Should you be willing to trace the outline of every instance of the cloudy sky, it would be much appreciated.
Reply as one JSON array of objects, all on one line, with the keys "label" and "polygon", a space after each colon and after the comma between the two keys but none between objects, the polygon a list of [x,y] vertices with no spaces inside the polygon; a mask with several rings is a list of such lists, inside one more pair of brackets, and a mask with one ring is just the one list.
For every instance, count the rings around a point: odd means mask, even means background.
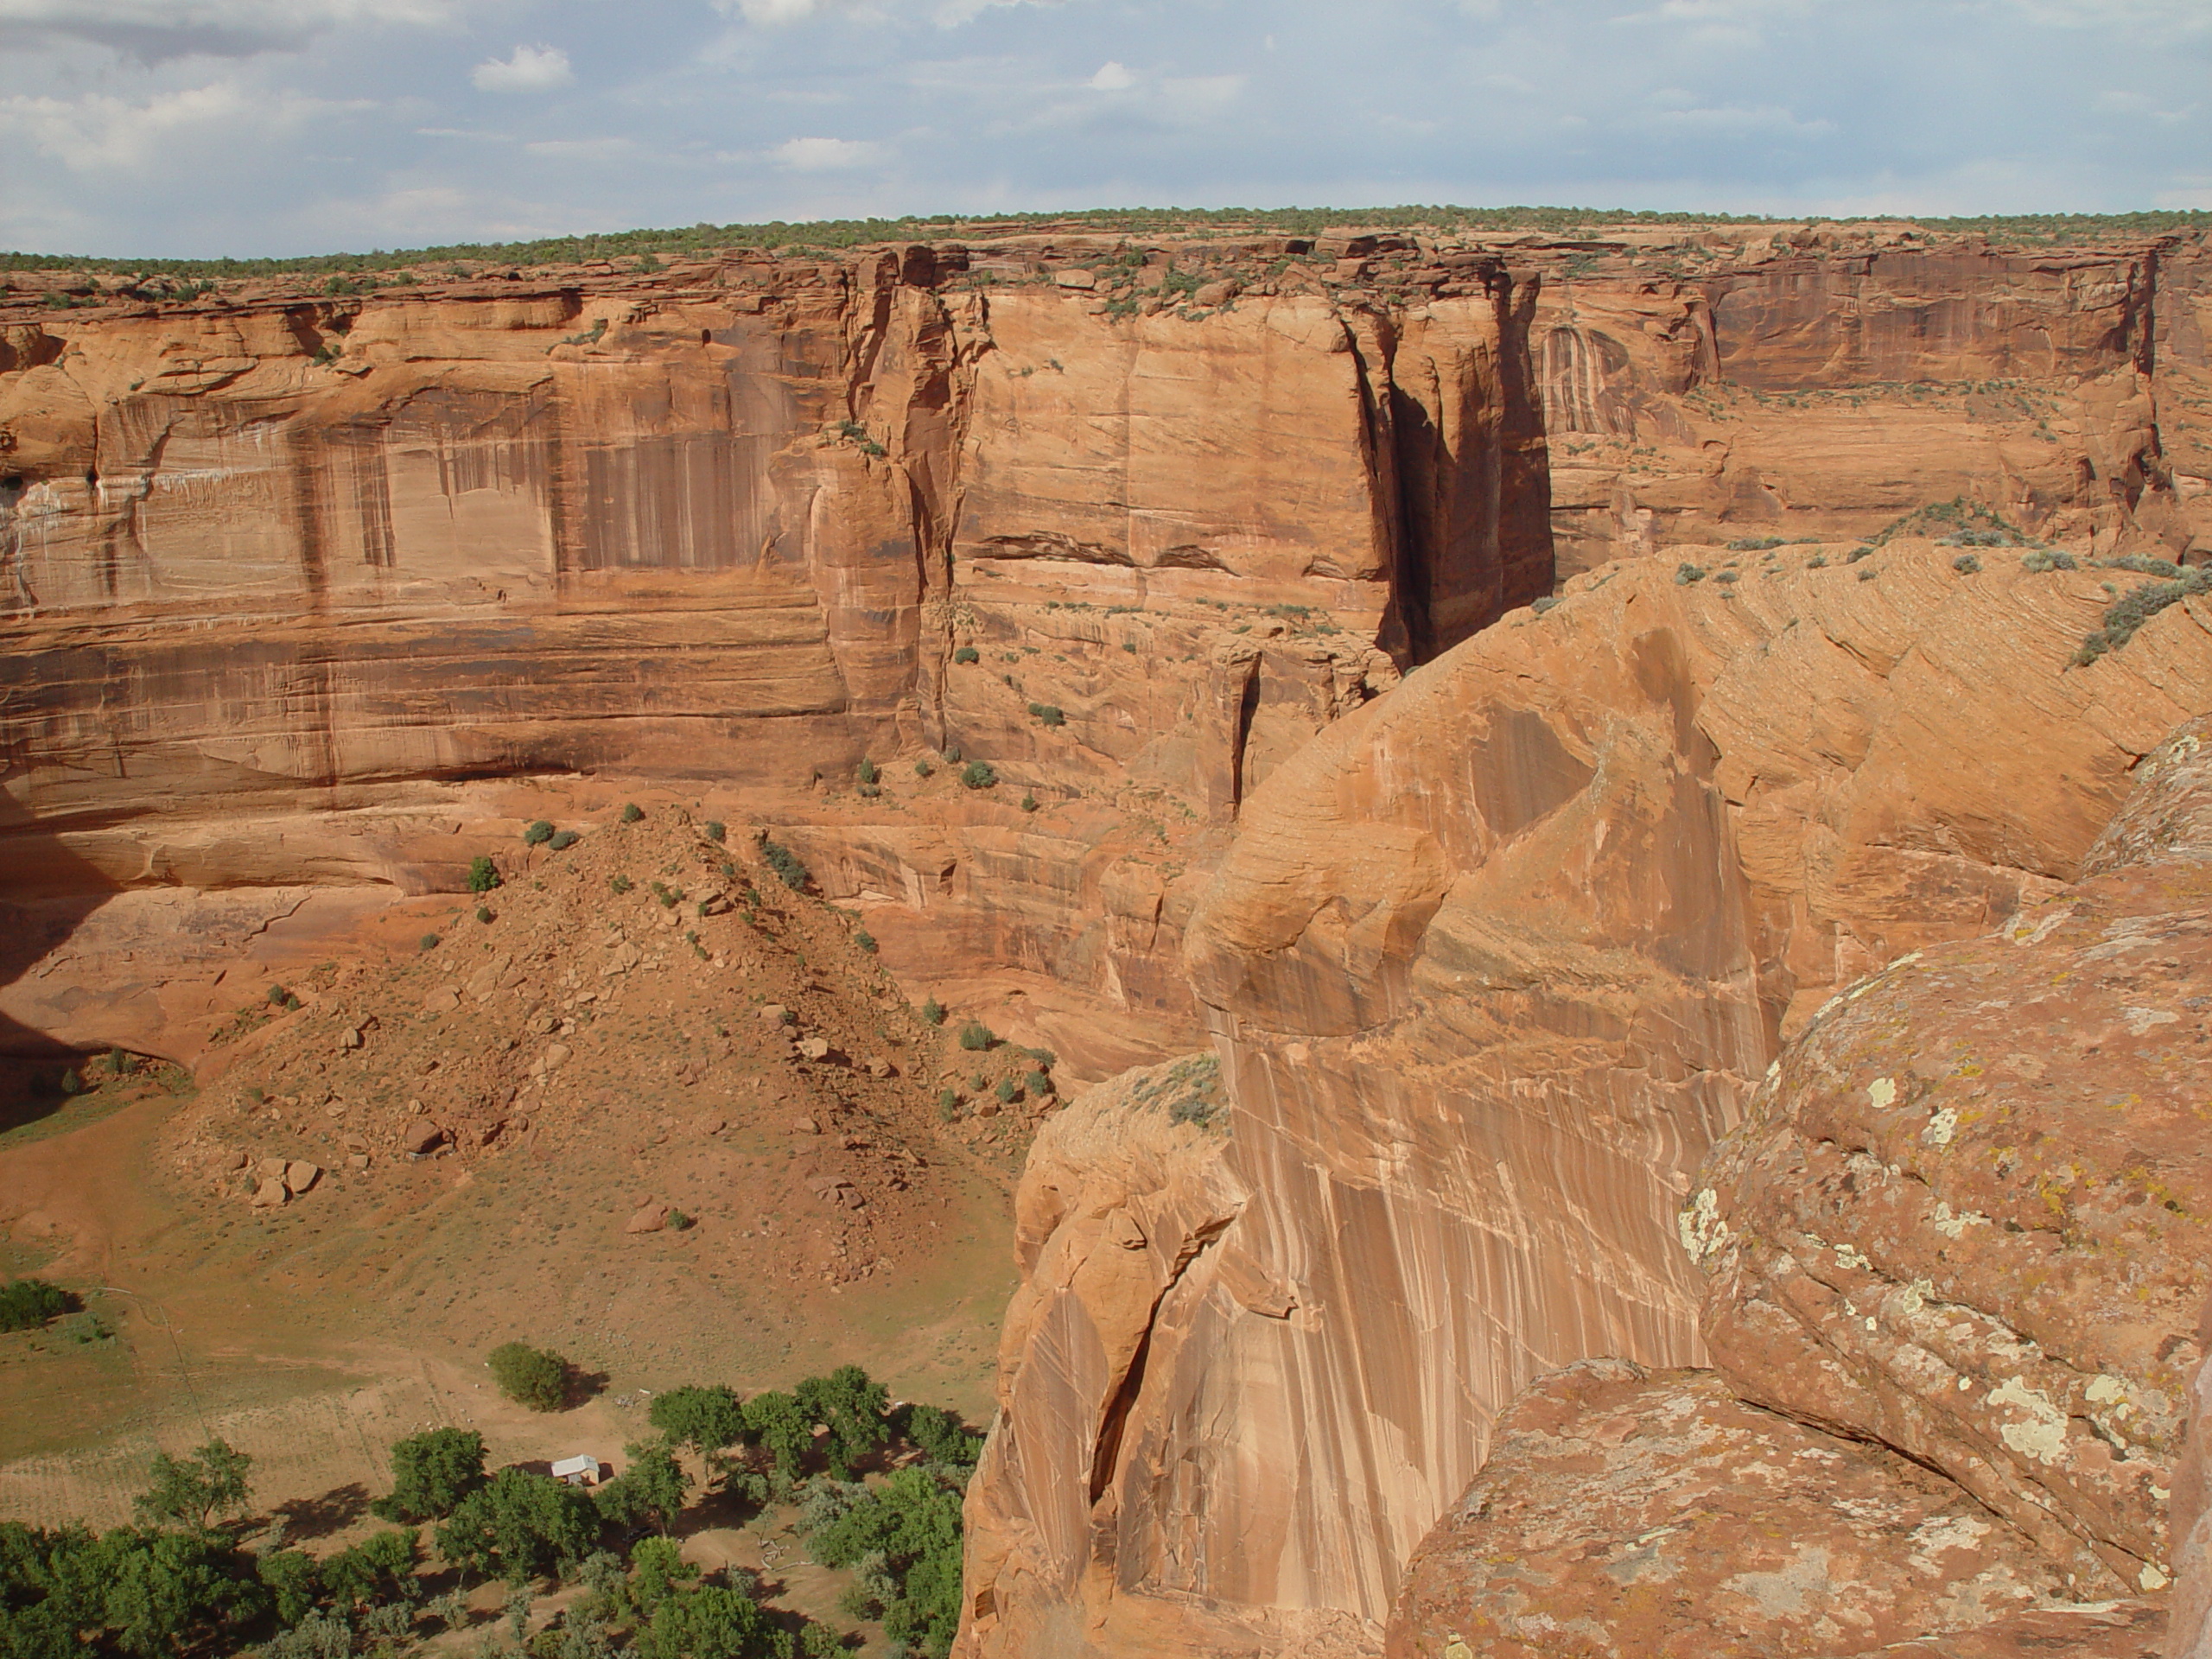
[{"label": "cloudy sky", "polygon": [[0,0],[0,249],[156,256],[303,253],[716,221],[1128,205],[1553,204],[1832,214],[2212,207],[2212,0]]}]

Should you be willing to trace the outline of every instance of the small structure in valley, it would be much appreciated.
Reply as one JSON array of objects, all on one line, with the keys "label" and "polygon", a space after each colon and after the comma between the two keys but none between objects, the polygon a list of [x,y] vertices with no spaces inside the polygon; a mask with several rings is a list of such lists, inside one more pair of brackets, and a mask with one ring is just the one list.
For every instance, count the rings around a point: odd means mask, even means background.
[{"label": "small structure in valley", "polygon": [[602,1465],[596,1458],[587,1453],[556,1461],[551,1465],[550,1472],[554,1478],[575,1486],[597,1485],[602,1477]]}]

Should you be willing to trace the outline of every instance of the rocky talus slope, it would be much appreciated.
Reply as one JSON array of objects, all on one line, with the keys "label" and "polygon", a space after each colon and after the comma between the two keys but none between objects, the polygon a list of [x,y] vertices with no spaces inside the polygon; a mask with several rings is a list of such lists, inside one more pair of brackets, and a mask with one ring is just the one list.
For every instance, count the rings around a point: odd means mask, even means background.
[{"label": "rocky talus slope", "polygon": [[[1407,1561],[1484,1465],[1495,1416],[1532,1377],[1585,1356],[1652,1366],[1796,1367],[1810,1401],[1841,1398],[1778,1340],[1729,1335],[1769,1314],[1716,1314],[1676,1223],[1707,1150],[1762,1103],[1760,1078],[1837,992],[1878,965],[2035,916],[2084,870],[2137,766],[2178,722],[2212,709],[2212,613],[2184,597],[2087,667],[2075,660],[2111,602],[2105,573],[1899,539],[1855,563],[1770,549],[1694,582],[1648,561],[1573,579],[1559,604],[1484,632],[1322,735],[1256,797],[1189,931],[1186,960],[1213,1024],[1228,1095],[1219,1139],[1092,1191],[1081,1214],[1126,1213],[1139,1235],[1166,1193],[1204,1193],[1205,1217],[1139,1332],[1078,1274],[1010,1319],[1001,1382],[1005,1442],[969,1501],[979,1549],[970,1652],[1022,1652],[1022,1632],[1110,1601],[1066,1650],[1106,1652],[1153,1607],[1222,1606],[1227,1631],[1255,1610],[1333,1610],[1378,1642]],[[2088,1595],[2140,1577],[2101,1548],[2165,1559],[2140,1530],[2074,1543],[1959,1465],[1956,1476]],[[1071,1327],[1143,1363],[1064,1364]],[[1049,1461],[1027,1452],[1027,1424],[1084,1430]],[[2174,1351],[2111,1386],[2175,1389]],[[2157,1018],[2144,1052],[2193,1063]],[[1961,1191],[1947,1214],[1994,1216],[1990,1194]],[[2183,1269],[2153,1293],[2196,1307]],[[1897,1446],[1952,1473],[1932,1440]],[[2005,1249],[1992,1221],[1967,1248]],[[1854,1433],[1891,1436],[1868,1408]],[[2052,1128],[2045,1161],[2075,1151]],[[1767,1201],[1812,1201],[1784,1182]]]}]

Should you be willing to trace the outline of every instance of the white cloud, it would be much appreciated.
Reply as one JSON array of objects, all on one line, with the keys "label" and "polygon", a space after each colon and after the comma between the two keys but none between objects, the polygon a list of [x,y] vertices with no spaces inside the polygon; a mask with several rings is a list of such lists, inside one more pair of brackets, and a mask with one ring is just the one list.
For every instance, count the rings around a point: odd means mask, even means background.
[{"label": "white cloud", "polygon": [[1094,90],[1107,92],[1127,90],[1135,84],[1135,76],[1119,61],[1110,60],[1102,66],[1088,82]]},{"label": "white cloud", "polygon": [[739,14],[748,22],[772,26],[799,22],[822,12],[839,8],[844,0],[714,0],[715,8],[725,15]]},{"label": "white cloud", "polygon": [[518,45],[508,60],[492,59],[480,64],[471,73],[471,80],[479,89],[490,92],[529,93],[551,91],[574,83],[575,78],[568,54],[559,48],[541,44],[536,46]]},{"label": "white cloud", "polygon": [[881,157],[882,147],[873,143],[810,137],[792,138],[776,147],[774,153],[787,167],[804,173],[848,169],[870,165]]},{"label": "white cloud", "polygon": [[189,55],[250,56],[262,52],[299,49],[318,35],[345,28],[391,26],[435,27],[453,22],[465,0],[0,0],[0,42],[52,42],[72,38],[89,41],[150,63]]},{"label": "white cloud", "polygon": [[73,99],[20,96],[0,99],[0,136],[10,135],[75,172],[112,169],[142,172],[186,146],[296,130],[323,116],[375,107],[366,100],[336,102],[285,93],[271,96],[226,79],[134,101],[101,93]]}]

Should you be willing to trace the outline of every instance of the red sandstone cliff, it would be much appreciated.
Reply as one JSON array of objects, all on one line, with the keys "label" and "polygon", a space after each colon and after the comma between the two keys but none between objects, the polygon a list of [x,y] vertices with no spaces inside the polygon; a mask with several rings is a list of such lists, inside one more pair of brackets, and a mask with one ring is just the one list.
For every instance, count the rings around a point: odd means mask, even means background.
[{"label": "red sandstone cliff", "polygon": [[[976,1537],[969,1652],[1123,1652],[1153,1618],[1224,1610],[1206,1643],[1240,1652],[1253,1618],[1332,1611],[1377,1634],[1414,1547],[1482,1466],[1494,1415],[1532,1376],[1586,1355],[1669,1367],[1705,1363],[1699,1276],[1677,1241],[1676,1213],[1707,1148],[1738,1121],[1779,1047],[1842,985],[1895,957],[1987,931],[2075,877],[2140,759],[2179,721],[2212,709],[2212,613],[2187,601],[2085,669],[2071,662],[2109,601],[2101,572],[2031,569],[2015,552],[1962,572],[1953,550],[1901,539],[1857,564],[1774,552],[1689,585],[1649,561],[1574,579],[1557,607],[1494,626],[1322,734],[1260,791],[1189,929],[1185,958],[1212,1022],[1229,1095],[1214,1141],[1097,1187],[1034,1252],[1003,1349],[1001,1433],[969,1507]],[[1160,1255],[1189,1256],[1152,1306],[1096,1298],[1085,1272],[1049,1263],[1116,1250],[1118,1214]],[[1149,1217],[1204,1194],[1204,1221],[1160,1235]],[[1061,1358],[1092,1349],[1141,1355],[1141,1364]],[[1040,1153],[1029,1180],[1058,1186],[1060,1160]]]},{"label": "red sandstone cliff", "polygon": [[[452,886],[480,831],[508,832],[499,780],[611,772],[728,786],[800,847],[829,893],[860,901],[901,972],[1028,975],[1092,1076],[1216,1039],[1223,1098],[1179,1122],[1157,1075],[1101,1091],[1046,1136],[1022,1198],[1026,1282],[1004,1344],[1001,1428],[971,1501],[970,1653],[1371,1649],[1414,1547],[1478,1471],[1496,1414],[1534,1376],[1586,1355],[1675,1367],[1707,1359],[1675,1206],[1773,1058],[1838,988],[1906,951],[1978,935],[2073,879],[2137,760],[2212,686],[2201,596],[2087,667],[2069,664],[2133,571],[2088,568],[2092,556],[2201,556],[2211,533],[2207,251],[2184,238],[2018,253],[1891,228],[1862,235],[1465,246],[1395,237],[1130,250],[1080,240],[571,272],[334,300],[270,286],[185,306],[0,307],[0,728],[10,931],[0,1007],[25,1033],[190,1050],[162,963],[213,963],[342,895]],[[1954,498],[2074,551],[2072,569],[1897,536],[1853,562],[1859,539]],[[1001,791],[842,792],[856,763],[956,747],[998,769]],[[1177,300],[1160,286],[1170,264],[1211,279]]]}]

